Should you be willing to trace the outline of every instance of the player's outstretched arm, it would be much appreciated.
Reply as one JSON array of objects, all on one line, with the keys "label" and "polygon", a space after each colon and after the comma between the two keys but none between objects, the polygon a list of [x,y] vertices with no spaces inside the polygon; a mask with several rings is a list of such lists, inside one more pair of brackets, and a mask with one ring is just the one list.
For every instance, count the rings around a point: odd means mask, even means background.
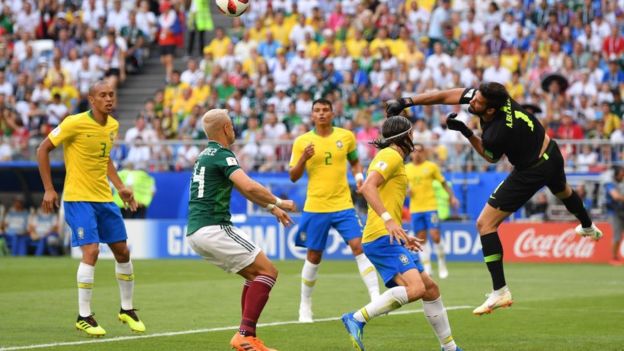
[{"label": "player's outstretched arm", "polygon": [[400,243],[405,243],[406,247],[416,250],[421,250],[420,244],[417,242],[415,237],[409,237],[400,224],[396,223],[389,213],[387,211],[380,196],[378,188],[383,184],[384,178],[378,171],[372,171],[369,174],[360,191],[370,206],[383,221],[390,236],[390,242],[392,243],[393,239],[397,240]]},{"label": "player's outstretched arm", "polygon": [[388,117],[400,114],[405,108],[416,105],[433,105],[437,104],[456,105],[460,103],[461,96],[465,89],[463,88],[454,88],[445,90],[429,92],[405,98],[399,98],[395,100],[389,100],[385,102],[386,110]]},{"label": "player's outstretched arm", "polygon": [[234,184],[235,188],[244,196],[251,201],[265,208],[275,215],[282,224],[287,225],[292,224],[292,219],[283,210],[291,212],[296,211],[296,204],[291,200],[283,200],[275,196],[267,189],[249,177],[242,169],[238,169],[230,175],[230,179]]},{"label": "player's outstretched arm", "polygon": [[54,188],[51,176],[51,171],[49,154],[55,147],[53,143],[46,137],[41,143],[37,149],[37,157],[39,172],[45,191],[41,206],[46,213],[50,213],[53,212],[55,207],[60,207],[58,196]]},{"label": "player's outstretched arm", "polygon": [[107,175],[117,190],[121,199],[124,203],[124,206],[134,212],[137,210],[138,204],[134,198],[132,189],[126,187],[122,180],[121,180],[113,163],[109,158],[107,171]]}]

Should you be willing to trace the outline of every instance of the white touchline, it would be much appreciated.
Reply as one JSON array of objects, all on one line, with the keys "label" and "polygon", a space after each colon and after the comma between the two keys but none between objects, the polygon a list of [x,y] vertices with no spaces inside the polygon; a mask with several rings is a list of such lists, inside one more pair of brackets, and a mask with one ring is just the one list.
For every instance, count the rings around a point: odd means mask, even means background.
[{"label": "white touchline", "polygon": [[[42,348],[56,347],[77,345],[101,343],[114,342],[130,340],[164,337],[191,334],[233,330],[237,330],[240,326],[229,326],[227,327],[221,327],[200,329],[172,332],[168,332],[140,335],[88,340],[83,341],[63,342],[59,342],[43,344],[38,344],[23,346],[17,346],[0,348],[0,351],[5,351],[22,350]],[[284,321],[280,322],[275,322],[258,324],[258,327],[267,327],[296,324],[305,324],[298,321]],[[419,313],[423,312],[422,308],[414,310],[406,310],[393,312],[389,315],[397,315]],[[315,319],[314,322],[324,322],[340,320],[340,317],[331,317],[325,318]],[[448,310],[459,310],[472,308],[472,306],[451,306],[446,308]]]}]

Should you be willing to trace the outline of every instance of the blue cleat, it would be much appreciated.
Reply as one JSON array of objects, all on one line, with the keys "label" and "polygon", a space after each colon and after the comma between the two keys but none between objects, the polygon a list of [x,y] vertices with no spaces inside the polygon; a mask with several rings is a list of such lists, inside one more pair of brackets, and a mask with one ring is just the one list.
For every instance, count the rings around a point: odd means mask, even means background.
[{"label": "blue cleat", "polygon": [[366,323],[359,322],[353,317],[353,313],[344,313],[341,319],[345,327],[351,338],[354,349],[360,351],[364,351],[363,338],[363,329]]}]

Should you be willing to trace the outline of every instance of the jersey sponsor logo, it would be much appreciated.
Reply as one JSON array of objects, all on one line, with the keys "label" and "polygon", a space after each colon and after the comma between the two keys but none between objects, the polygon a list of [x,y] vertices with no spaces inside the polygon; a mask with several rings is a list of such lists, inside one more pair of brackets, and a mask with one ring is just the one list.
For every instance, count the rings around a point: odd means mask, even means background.
[{"label": "jersey sponsor logo", "polygon": [[337,149],[341,149],[343,146],[343,144],[341,140],[339,140],[336,142],[336,146],[339,148]]},{"label": "jersey sponsor logo", "polygon": [[403,254],[402,253],[399,257],[399,259],[403,265],[405,265],[409,264],[409,260],[407,256]]},{"label": "jersey sponsor logo", "polygon": [[385,171],[387,169],[388,165],[387,163],[383,161],[379,161],[376,165],[376,168],[381,169],[379,170]]},{"label": "jersey sponsor logo", "polygon": [[50,133],[53,137],[57,137],[61,132],[61,126],[58,126]]},{"label": "jersey sponsor logo", "polygon": [[226,160],[228,166],[234,166],[238,165],[236,158],[232,157],[227,157]]}]

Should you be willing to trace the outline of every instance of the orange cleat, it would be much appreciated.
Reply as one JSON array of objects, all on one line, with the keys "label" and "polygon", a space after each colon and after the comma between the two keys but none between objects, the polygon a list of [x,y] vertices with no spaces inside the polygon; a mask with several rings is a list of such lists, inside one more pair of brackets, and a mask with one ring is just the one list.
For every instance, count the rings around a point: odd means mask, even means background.
[{"label": "orange cleat", "polygon": [[248,336],[244,336],[237,332],[231,339],[230,344],[232,348],[238,351],[276,351],[278,350],[266,347],[262,341],[256,337]]}]

